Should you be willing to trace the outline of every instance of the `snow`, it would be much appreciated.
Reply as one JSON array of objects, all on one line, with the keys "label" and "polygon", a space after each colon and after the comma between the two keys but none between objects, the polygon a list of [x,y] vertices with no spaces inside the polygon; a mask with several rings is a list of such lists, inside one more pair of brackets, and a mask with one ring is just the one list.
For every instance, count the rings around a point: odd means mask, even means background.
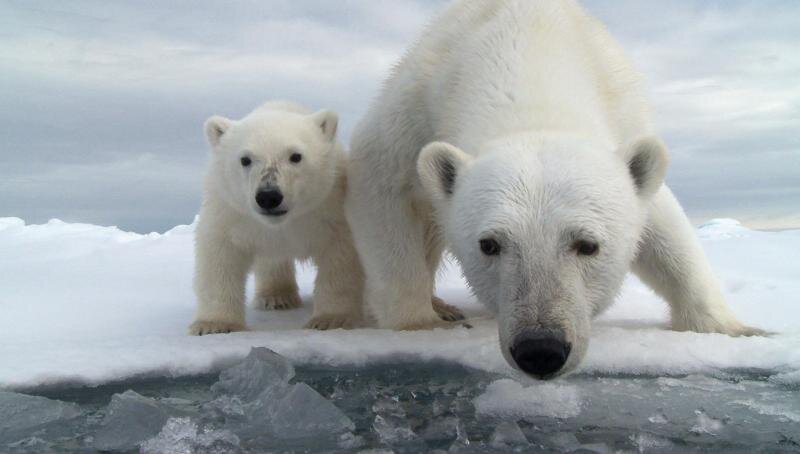
[{"label": "snow", "polygon": [[[193,265],[193,226],[180,226],[162,234],[136,234],[109,227],[51,221],[42,225],[27,225],[18,218],[0,218],[0,370],[0,389],[21,391],[68,385],[94,385],[145,377],[172,377],[220,371],[244,358],[253,346],[265,346],[288,358],[296,366],[361,366],[391,359],[423,361],[450,361],[490,372],[513,374],[498,351],[496,324],[467,290],[456,265],[450,264],[440,275],[437,294],[466,311],[474,328],[415,332],[396,332],[372,329],[325,332],[300,330],[311,313],[309,300],[315,271],[305,266],[298,275],[305,308],[286,312],[248,311],[249,332],[191,338],[185,333],[195,310],[191,281]],[[800,246],[800,230],[776,232],[753,231],[732,220],[716,220],[703,225],[698,231],[732,308],[746,323],[778,333],[771,337],[733,338],[721,335],[671,332],[667,329],[667,306],[633,276],[628,280],[617,303],[594,324],[590,348],[579,372],[660,376],[691,374],[715,375],[728,370],[751,370],[768,375],[774,383],[793,386],[800,383],[800,264],[795,255]]]}]

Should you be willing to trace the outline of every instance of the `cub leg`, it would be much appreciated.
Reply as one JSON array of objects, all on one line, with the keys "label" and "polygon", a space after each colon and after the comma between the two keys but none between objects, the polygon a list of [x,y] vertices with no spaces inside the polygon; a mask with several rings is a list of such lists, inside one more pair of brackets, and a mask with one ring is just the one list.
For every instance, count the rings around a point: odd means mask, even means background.
[{"label": "cub leg", "polygon": [[324,330],[341,328],[348,329],[361,325],[363,321],[363,296],[364,276],[357,253],[352,242],[352,236],[349,229],[344,226],[340,226],[337,233],[333,235],[334,239],[323,252],[315,258],[318,270],[314,291],[314,308],[312,319],[306,324],[306,328]]},{"label": "cub leg", "polygon": [[241,331],[246,329],[244,305],[246,277],[252,262],[252,255],[236,247],[224,238],[207,238],[199,227],[198,237],[195,248],[195,268],[194,286],[198,301],[197,314],[194,323],[188,328],[191,335],[200,335]]},{"label": "cub leg", "polygon": [[256,256],[254,267],[256,282],[256,294],[253,301],[253,306],[258,309],[265,310],[281,310],[299,308],[302,304],[295,278],[295,264],[293,260],[276,262],[266,257]]}]

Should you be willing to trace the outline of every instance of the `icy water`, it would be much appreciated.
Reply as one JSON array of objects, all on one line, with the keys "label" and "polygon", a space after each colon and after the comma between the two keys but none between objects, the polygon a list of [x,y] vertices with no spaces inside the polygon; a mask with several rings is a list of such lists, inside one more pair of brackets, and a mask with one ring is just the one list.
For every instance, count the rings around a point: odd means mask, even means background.
[{"label": "icy water", "polygon": [[[378,448],[398,452],[427,452],[435,450],[459,452],[800,452],[800,389],[779,384],[751,370],[712,377],[701,376],[675,377],[576,376],[523,390],[504,378],[454,365],[415,362],[376,365],[359,369],[318,369],[256,363],[223,376],[213,375],[181,379],[164,379],[37,393],[54,401],[16,401],[19,395],[0,396],[0,408],[16,408],[0,424],[0,452],[96,452],[100,450],[127,452],[352,452]],[[288,385],[272,385],[292,378]]]}]

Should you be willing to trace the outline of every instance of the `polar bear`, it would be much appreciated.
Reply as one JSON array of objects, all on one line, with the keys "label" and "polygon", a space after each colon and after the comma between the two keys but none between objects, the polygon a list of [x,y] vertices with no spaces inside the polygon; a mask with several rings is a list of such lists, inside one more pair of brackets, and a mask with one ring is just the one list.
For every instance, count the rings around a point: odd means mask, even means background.
[{"label": "polar bear", "polygon": [[212,150],[209,169],[205,181],[204,199],[197,227],[195,248],[196,258],[195,289],[198,301],[196,320],[190,327],[190,333],[198,335],[245,330],[245,281],[250,270],[255,272],[256,294],[253,304],[260,309],[289,309],[302,305],[295,279],[295,260],[311,259],[318,267],[313,297],[314,312],[306,327],[320,329],[349,328],[359,323],[362,316],[363,274],[343,210],[346,176],[344,171],[345,157],[336,139],[338,117],[333,111],[323,110],[313,113],[300,106],[286,102],[270,102],[257,109],[238,122],[214,115],[205,124],[205,131]]},{"label": "polar bear", "polygon": [[454,2],[428,28],[393,71],[382,92],[357,127],[352,142],[346,209],[366,274],[365,299],[381,326],[403,330],[442,325],[428,303],[442,250],[446,245],[462,267],[465,278],[476,295],[497,316],[501,352],[511,365],[534,377],[548,379],[575,369],[586,352],[591,329],[590,320],[612,302],[630,268],[670,304],[673,329],[744,336],[759,332],[740,323],[726,304],[686,215],[663,182],[669,159],[664,145],[655,135],[640,77],[605,28],[572,0],[463,0]]}]

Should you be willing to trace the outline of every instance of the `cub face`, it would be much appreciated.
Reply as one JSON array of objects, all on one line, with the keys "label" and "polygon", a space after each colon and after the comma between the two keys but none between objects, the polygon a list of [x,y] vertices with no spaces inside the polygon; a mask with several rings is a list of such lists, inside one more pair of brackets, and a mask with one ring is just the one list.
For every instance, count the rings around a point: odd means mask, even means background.
[{"label": "cub face", "polygon": [[239,211],[253,216],[268,225],[278,225],[292,218],[313,210],[321,204],[331,192],[337,177],[337,157],[336,133],[338,118],[334,111],[324,110],[311,114],[272,110],[258,110],[238,122],[216,115],[205,122],[205,132],[212,149],[212,169],[210,177],[216,179],[214,187],[223,192],[224,199]]},{"label": "cub face", "polygon": [[667,163],[666,152],[656,139],[643,139],[619,153],[596,153],[586,144],[571,140],[542,140],[522,137],[493,143],[476,159],[449,144],[433,143],[424,148],[417,163],[420,182],[436,207],[438,219],[451,251],[461,264],[466,279],[478,298],[497,315],[501,352],[511,365],[536,378],[549,379],[573,370],[585,355],[591,330],[590,319],[613,301],[634,258],[645,219],[647,202],[662,184]]}]

